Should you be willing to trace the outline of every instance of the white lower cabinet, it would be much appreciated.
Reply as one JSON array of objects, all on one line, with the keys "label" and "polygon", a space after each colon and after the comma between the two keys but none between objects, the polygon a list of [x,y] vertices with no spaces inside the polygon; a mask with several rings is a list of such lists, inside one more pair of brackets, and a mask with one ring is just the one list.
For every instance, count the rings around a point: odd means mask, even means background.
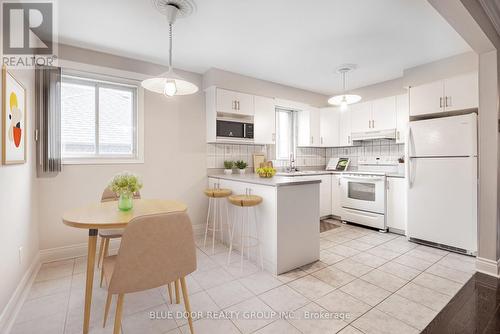
[{"label": "white lower cabinet", "polygon": [[320,188],[320,217],[328,216],[332,214],[332,190],[331,185],[332,179],[332,175],[321,175],[319,178],[321,179]]},{"label": "white lower cabinet", "polygon": [[341,175],[339,174],[334,174],[332,175],[331,186],[331,197],[332,209],[332,213],[334,216],[341,217],[342,215],[342,209],[340,201],[341,196],[340,179]]},{"label": "white lower cabinet", "polygon": [[406,202],[407,192],[406,185],[406,181],[404,178],[392,177],[387,177],[387,198],[386,221],[388,228],[396,229],[406,233],[407,226]]}]

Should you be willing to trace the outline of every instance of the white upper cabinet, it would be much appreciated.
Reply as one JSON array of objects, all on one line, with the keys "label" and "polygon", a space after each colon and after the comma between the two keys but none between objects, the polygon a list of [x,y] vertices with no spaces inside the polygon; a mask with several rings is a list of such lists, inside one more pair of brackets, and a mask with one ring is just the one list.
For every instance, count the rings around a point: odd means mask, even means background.
[{"label": "white upper cabinet", "polygon": [[461,110],[474,109],[478,107],[478,72],[472,72],[450,78],[410,88],[410,116],[417,116],[449,112]]},{"label": "white upper cabinet", "polygon": [[216,90],[216,106],[217,112],[223,113],[245,115],[249,116],[254,115],[254,96],[252,95],[218,88]]},{"label": "white upper cabinet", "polygon": [[407,129],[409,121],[409,99],[408,94],[404,94],[396,96],[396,118],[397,122],[396,135],[396,143],[405,143],[406,139]]},{"label": "white upper cabinet", "polygon": [[275,103],[274,99],[260,96],[255,96],[254,99],[255,112],[254,117],[254,143],[259,144],[274,144],[276,139],[275,132]]},{"label": "white upper cabinet", "polygon": [[317,147],[321,146],[320,137],[320,112],[319,108],[317,108],[308,106],[298,112],[298,146],[303,147]]},{"label": "white upper cabinet", "polygon": [[443,111],[443,105],[444,88],[443,81],[438,81],[410,88],[410,115],[415,116],[429,114],[438,113]]},{"label": "white upper cabinet", "polygon": [[372,114],[370,128],[371,131],[385,130],[390,129],[395,129],[397,124],[396,115],[396,96],[391,96],[389,97],[383,98],[372,101]]},{"label": "white upper cabinet", "polygon": [[321,146],[326,147],[334,147],[339,145],[340,135],[339,137],[340,124],[339,109],[334,107],[327,108],[320,108],[320,140]]},{"label": "white upper cabinet", "polygon": [[371,130],[370,126],[371,122],[372,107],[370,102],[360,103],[354,104],[349,106],[346,112],[351,114],[351,128],[353,133],[360,132],[366,132]]},{"label": "white upper cabinet", "polygon": [[339,145],[340,147],[353,146],[352,136],[351,123],[351,114],[348,110],[344,111],[339,110]]},{"label": "white upper cabinet", "polygon": [[444,80],[444,106],[446,112],[477,108],[479,99],[478,94],[478,72],[472,72],[466,74],[450,78]]}]

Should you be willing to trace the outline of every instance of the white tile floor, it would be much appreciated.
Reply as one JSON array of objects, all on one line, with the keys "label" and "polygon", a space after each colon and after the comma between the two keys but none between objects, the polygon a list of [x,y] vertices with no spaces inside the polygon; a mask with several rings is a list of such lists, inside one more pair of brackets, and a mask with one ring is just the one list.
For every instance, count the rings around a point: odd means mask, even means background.
[{"label": "white tile floor", "polygon": [[[244,271],[240,270],[238,256],[233,256],[234,264],[226,265],[227,248],[217,244],[215,255],[211,255],[211,247],[204,250],[198,240],[198,270],[187,279],[192,311],[204,313],[194,324],[196,333],[339,333],[343,334],[364,333],[417,333],[424,328],[473,274],[475,262],[473,258],[410,243],[403,237],[391,233],[386,234],[340,223],[340,227],[321,234],[321,261],[277,277],[262,271],[250,262],[245,263]],[[77,258],[43,265],[13,327],[12,334],[70,334],[81,333],[83,313],[85,258]],[[190,333],[185,319],[168,319],[169,312],[184,311],[183,305],[169,304],[165,287],[125,296],[122,333],[129,334],[168,334]],[[91,334],[112,333],[114,312],[114,299],[106,329],[101,327],[106,291],[98,286],[98,272],[96,272],[91,321]],[[234,312],[222,319],[214,319],[207,316],[210,312],[221,315],[220,311]],[[248,319],[250,312],[264,314],[268,316]],[[150,312],[157,312],[161,320],[150,320]],[[273,312],[286,312],[287,317],[279,317]],[[311,315],[322,318],[310,319]]]}]

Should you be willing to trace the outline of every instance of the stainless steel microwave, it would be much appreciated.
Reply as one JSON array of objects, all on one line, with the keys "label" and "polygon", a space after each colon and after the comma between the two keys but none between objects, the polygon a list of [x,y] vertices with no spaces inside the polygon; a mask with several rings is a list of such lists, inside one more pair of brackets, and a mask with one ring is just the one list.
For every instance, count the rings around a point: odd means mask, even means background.
[{"label": "stainless steel microwave", "polygon": [[217,120],[216,131],[217,137],[225,138],[242,139],[254,139],[254,124],[242,122],[225,120]]}]

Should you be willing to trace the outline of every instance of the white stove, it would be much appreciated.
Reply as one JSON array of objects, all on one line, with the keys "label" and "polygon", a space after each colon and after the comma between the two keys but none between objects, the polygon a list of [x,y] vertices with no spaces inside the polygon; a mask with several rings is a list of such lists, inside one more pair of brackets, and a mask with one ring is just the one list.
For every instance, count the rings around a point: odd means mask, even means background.
[{"label": "white stove", "polygon": [[341,205],[343,209],[342,219],[346,221],[377,228],[382,231],[387,231],[385,216],[386,208],[386,173],[397,172],[398,167],[398,163],[396,159],[372,157],[364,159],[358,161],[358,167],[357,171],[348,171],[343,173],[340,179],[341,195]]}]

